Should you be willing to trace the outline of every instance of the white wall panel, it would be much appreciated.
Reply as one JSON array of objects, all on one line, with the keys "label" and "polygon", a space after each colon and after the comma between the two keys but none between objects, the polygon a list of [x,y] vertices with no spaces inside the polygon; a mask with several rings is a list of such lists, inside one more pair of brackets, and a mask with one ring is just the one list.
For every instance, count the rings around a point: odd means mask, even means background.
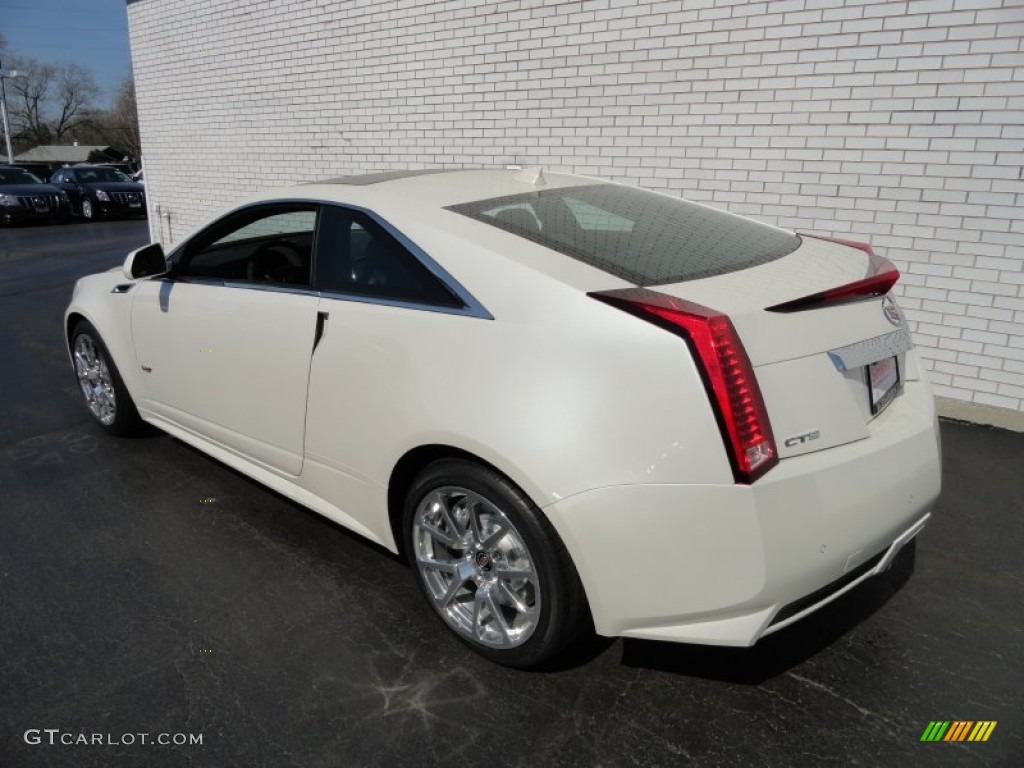
[{"label": "white wall panel", "polygon": [[1015,0],[729,0],[556,2],[251,0],[130,0],[128,7],[148,188],[162,216],[151,220],[164,240],[175,239],[222,206],[260,188],[349,173],[430,166],[491,166],[519,162],[627,181],[715,204],[783,226],[868,239],[905,273],[898,288],[940,395],[1024,411],[1024,73],[1024,4]]}]

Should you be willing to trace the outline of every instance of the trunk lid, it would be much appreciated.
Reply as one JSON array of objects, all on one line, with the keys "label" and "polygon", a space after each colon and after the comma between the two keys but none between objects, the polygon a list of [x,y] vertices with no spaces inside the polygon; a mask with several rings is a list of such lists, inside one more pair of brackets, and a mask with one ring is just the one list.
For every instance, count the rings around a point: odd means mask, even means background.
[{"label": "trunk lid", "polygon": [[[771,311],[767,308],[863,280],[875,268],[875,260],[859,248],[804,235],[800,247],[784,257],[751,268],[709,278],[652,287],[655,291],[706,306],[729,316],[753,366],[765,402],[780,458],[805,454],[867,437],[873,413],[868,365],[896,357],[900,382],[909,378],[905,353],[910,346],[906,323],[899,310],[884,311],[882,296],[790,312]],[[883,362],[875,369],[877,389],[891,382],[891,366]]]}]

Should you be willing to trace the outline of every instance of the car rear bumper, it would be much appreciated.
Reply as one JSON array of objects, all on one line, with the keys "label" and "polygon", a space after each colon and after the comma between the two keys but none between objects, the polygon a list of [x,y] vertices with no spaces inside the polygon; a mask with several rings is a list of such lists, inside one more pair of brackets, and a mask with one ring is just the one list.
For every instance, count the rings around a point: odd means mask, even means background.
[{"label": "car rear bumper", "polygon": [[101,216],[109,218],[137,216],[145,216],[147,212],[144,200],[137,206],[133,207],[128,204],[119,202],[109,202],[97,201],[93,204]]},{"label": "car rear bumper", "polygon": [[870,438],[784,461],[753,485],[630,485],[591,490],[548,506],[545,510],[570,549],[587,593],[597,630],[603,634],[685,642],[744,646],[805,616],[888,567],[899,550],[922,530],[940,490],[940,445],[932,395],[924,381],[910,381],[901,397],[871,423]]}]

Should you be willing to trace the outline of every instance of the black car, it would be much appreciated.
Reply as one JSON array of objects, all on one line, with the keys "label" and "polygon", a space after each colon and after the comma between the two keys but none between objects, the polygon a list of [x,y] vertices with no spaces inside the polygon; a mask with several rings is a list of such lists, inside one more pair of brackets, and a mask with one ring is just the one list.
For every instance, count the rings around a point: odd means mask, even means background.
[{"label": "black car", "polygon": [[77,165],[57,170],[49,180],[64,191],[70,199],[72,209],[89,221],[101,218],[123,216],[147,216],[145,188],[117,170],[109,167],[94,165]]},{"label": "black car", "polygon": [[58,221],[65,222],[70,219],[71,211],[68,197],[56,186],[42,182],[39,178],[22,168],[4,165],[0,167],[0,224],[8,224],[31,221]]},{"label": "black car", "polygon": [[46,163],[34,162],[25,162],[17,161],[9,165],[21,168],[33,174],[41,180],[46,180],[51,176],[56,167]]}]

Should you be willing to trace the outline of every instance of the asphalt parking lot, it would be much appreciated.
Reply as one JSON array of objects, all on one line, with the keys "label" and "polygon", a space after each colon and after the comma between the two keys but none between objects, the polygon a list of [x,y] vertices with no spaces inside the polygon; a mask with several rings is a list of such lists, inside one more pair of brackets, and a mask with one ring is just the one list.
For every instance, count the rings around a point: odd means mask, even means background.
[{"label": "asphalt parking lot", "polygon": [[[76,277],[115,265],[148,237],[144,221],[0,230],[0,567],[0,766],[288,766],[439,765],[457,762],[531,766],[902,765],[1018,766],[1024,764],[1024,434],[944,422],[944,493],[915,555],[802,623],[771,636],[753,649],[718,649],[634,641],[587,639],[554,669],[539,674],[494,667],[465,648],[432,616],[402,561],[165,435],[120,441],[94,427],[77,390],[61,337],[62,312]],[[922,743],[922,732],[932,720],[998,721],[986,743]],[[140,741],[139,734],[201,734],[202,744],[164,746]],[[60,744],[62,734],[103,734],[104,744]],[[60,732],[51,746],[45,729]]]}]

